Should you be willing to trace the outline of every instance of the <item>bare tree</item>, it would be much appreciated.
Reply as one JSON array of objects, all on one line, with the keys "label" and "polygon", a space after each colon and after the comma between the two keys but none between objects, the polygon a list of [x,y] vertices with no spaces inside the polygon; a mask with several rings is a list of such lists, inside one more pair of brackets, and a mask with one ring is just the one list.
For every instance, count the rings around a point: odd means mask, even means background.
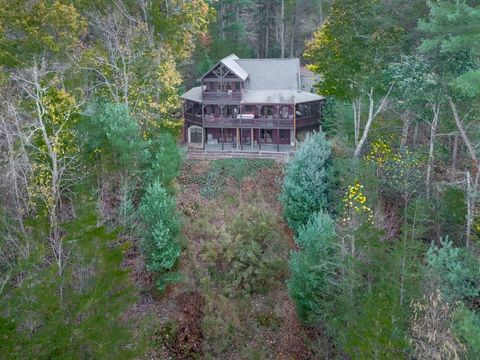
[{"label": "bare tree", "polygon": [[[64,253],[63,238],[60,230],[59,217],[61,206],[62,194],[66,192],[77,179],[73,176],[77,162],[77,156],[75,151],[67,151],[60,143],[62,138],[69,135],[71,123],[78,110],[77,105],[66,103],[67,107],[52,121],[50,104],[47,99],[49,90],[56,85],[55,81],[60,74],[58,68],[54,66],[48,66],[43,60],[40,64],[36,63],[31,67],[17,72],[13,75],[13,78],[28,100],[33,103],[34,111],[31,117],[31,124],[23,135],[33,158],[41,159],[45,157],[46,161],[38,160],[32,160],[32,172],[39,171],[43,175],[39,180],[39,187],[34,190],[34,196],[39,198],[45,205],[48,214],[50,230],[49,239],[59,274],[63,273],[64,261],[68,255]],[[40,144],[35,140],[40,139]],[[35,187],[30,184],[31,189]]]},{"label": "bare tree", "polygon": [[430,125],[430,131],[429,152],[427,165],[426,178],[426,196],[428,200],[430,197],[430,187],[432,170],[433,166],[434,156],[434,146],[437,129],[439,121],[440,104],[432,104],[433,115],[433,119]]},{"label": "bare tree", "polygon": [[361,136],[360,138],[361,122],[362,94],[356,100],[352,102],[354,113],[355,144],[356,147],[354,153],[354,157],[358,158],[369,133],[372,124],[375,119],[385,107],[389,96],[393,88],[393,85],[391,85],[387,92],[380,101],[378,105],[375,104],[374,91],[372,86],[367,94],[369,107],[367,120]]}]

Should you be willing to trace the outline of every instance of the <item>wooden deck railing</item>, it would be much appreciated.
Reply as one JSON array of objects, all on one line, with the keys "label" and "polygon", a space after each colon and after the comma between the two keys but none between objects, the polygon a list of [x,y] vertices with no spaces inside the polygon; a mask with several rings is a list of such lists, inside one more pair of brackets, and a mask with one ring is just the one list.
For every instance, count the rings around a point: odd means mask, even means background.
[{"label": "wooden deck railing", "polygon": [[262,118],[245,119],[241,119],[230,117],[217,117],[205,116],[204,127],[231,127],[248,128],[252,127],[259,128],[293,128],[294,124],[294,119],[284,119]]},{"label": "wooden deck railing", "polygon": [[[205,115],[205,122],[203,123],[201,115],[187,114],[185,116],[185,120],[198,125],[208,127],[229,127],[248,128],[252,127],[257,128],[274,128],[286,129],[294,127],[294,119],[292,118],[287,119],[263,117],[261,118],[245,119],[241,119],[230,117],[216,117],[208,115]],[[304,117],[300,117],[296,119],[296,127],[304,127],[318,125],[318,116],[308,116]]]},{"label": "wooden deck railing", "polygon": [[198,125],[202,126],[203,124],[202,116],[201,115],[197,115],[185,113],[185,120],[195,124]]},{"label": "wooden deck railing", "polygon": [[219,99],[230,100],[241,100],[241,92],[234,91],[230,92],[212,91],[214,92],[204,91],[203,94],[203,99],[208,100],[215,100]]},{"label": "wooden deck railing", "polygon": [[319,125],[319,116],[317,115],[311,115],[313,116],[308,116],[298,117],[296,120],[296,124],[297,128],[312,126]]}]

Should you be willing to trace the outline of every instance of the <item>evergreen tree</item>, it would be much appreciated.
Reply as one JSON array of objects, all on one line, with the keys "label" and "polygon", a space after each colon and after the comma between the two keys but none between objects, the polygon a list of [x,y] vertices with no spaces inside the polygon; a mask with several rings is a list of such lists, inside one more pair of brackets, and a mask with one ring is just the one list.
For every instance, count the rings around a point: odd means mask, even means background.
[{"label": "evergreen tree", "polygon": [[180,274],[171,271],[174,267],[179,259],[181,250],[180,245],[177,240],[179,233],[180,227],[175,210],[175,203],[173,198],[169,196],[159,181],[156,181],[148,186],[139,208],[142,219],[146,226],[142,247],[144,255],[146,259],[147,269],[156,274],[156,285],[159,290],[163,291],[167,285],[180,279]]},{"label": "evergreen tree", "polygon": [[334,315],[335,297],[338,290],[341,262],[340,251],[335,234],[335,223],[327,213],[319,212],[311,216],[307,224],[300,228],[296,241],[301,247],[301,251],[292,253],[289,263],[291,272],[291,277],[288,282],[289,292],[295,303],[298,314],[301,320],[307,323],[316,325]]},{"label": "evergreen tree", "polygon": [[299,231],[302,225],[306,224],[311,214],[327,208],[329,204],[328,197],[328,192],[332,184],[332,168],[330,164],[331,144],[326,138],[323,132],[318,132],[311,135],[307,135],[306,139],[300,144],[296,153],[295,157],[287,166],[282,191],[280,197],[284,210],[284,214],[290,226],[295,232]]}]

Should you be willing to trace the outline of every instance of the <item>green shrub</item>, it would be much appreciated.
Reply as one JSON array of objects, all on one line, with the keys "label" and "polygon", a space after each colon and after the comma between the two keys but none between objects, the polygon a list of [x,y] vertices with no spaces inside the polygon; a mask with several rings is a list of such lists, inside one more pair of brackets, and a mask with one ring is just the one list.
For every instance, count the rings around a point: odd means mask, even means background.
[{"label": "green shrub", "polygon": [[326,140],[325,136],[321,131],[312,135],[307,135],[306,139],[301,143],[296,153],[295,157],[287,166],[282,191],[280,197],[284,210],[285,217],[290,227],[297,233],[302,225],[307,223],[309,216],[313,213],[327,208],[329,204],[328,197],[328,192],[330,191],[332,179],[332,168],[330,164],[331,146],[330,142]]},{"label": "green shrub", "polygon": [[204,257],[215,264],[211,269],[212,278],[218,280],[227,293],[234,294],[238,291],[245,291],[251,293],[263,292],[279,280],[286,276],[287,269],[285,259],[288,253],[288,242],[278,232],[278,221],[273,215],[254,207],[246,207],[236,216],[221,237],[220,244],[210,243],[204,250]]},{"label": "green shrub", "polygon": [[440,203],[440,208],[439,215],[441,223],[445,233],[448,233],[450,236],[455,237],[461,240],[461,236],[463,235],[466,224],[467,213],[466,194],[462,189],[454,187],[449,187],[441,194]]},{"label": "green shrub", "polygon": [[480,359],[480,315],[470,310],[461,302],[455,311],[453,322],[453,328],[456,335],[467,347],[467,359]]},{"label": "green shrub", "polygon": [[442,243],[442,247],[431,246],[427,253],[427,257],[428,269],[431,281],[438,285],[446,301],[451,302],[480,296],[480,262],[469,249],[454,247],[452,243],[447,237]]},{"label": "green shrub", "polygon": [[168,284],[180,280],[180,274],[168,272],[173,269],[179,259],[181,249],[177,239],[180,229],[180,225],[177,219],[177,215],[175,211],[175,202],[173,198],[168,195],[164,187],[157,181],[156,181],[148,187],[140,205],[139,209],[142,219],[147,226],[142,246],[143,252],[146,259],[147,269],[156,274],[156,283],[158,290],[163,291]]},{"label": "green shrub", "polygon": [[227,182],[225,181],[229,178],[235,180],[238,185],[241,181],[250,176],[255,176],[260,169],[275,167],[275,163],[273,160],[261,159],[245,159],[222,159],[211,161],[208,167],[205,171],[195,173],[192,168],[185,183],[197,184],[201,186],[200,191],[201,195],[207,197],[214,197],[224,190]]},{"label": "green shrub", "polygon": [[296,241],[302,248],[299,252],[292,253],[289,264],[291,272],[291,276],[288,282],[289,293],[295,303],[298,315],[302,321],[311,324],[318,324],[320,320],[329,316],[332,312],[336,294],[340,267],[339,248],[336,241],[334,222],[327,213],[318,213],[312,215],[307,225],[300,228]]},{"label": "green shrub", "polygon": [[392,284],[384,283],[372,288],[370,292],[355,294],[357,302],[345,305],[350,308],[342,313],[342,322],[339,318],[329,319],[330,323],[336,323],[336,338],[341,348],[350,359],[408,359],[408,329],[405,308],[398,305],[398,291]]}]

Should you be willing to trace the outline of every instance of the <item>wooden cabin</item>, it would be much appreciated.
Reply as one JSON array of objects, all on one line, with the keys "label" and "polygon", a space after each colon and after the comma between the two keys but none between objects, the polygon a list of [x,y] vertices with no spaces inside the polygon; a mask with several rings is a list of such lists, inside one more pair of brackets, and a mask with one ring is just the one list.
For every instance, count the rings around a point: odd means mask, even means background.
[{"label": "wooden cabin", "polygon": [[184,102],[184,140],[191,146],[217,150],[252,150],[291,151],[307,131],[319,128],[324,98],[312,92],[314,80],[313,74],[300,66],[300,59],[240,59],[233,54],[218,62],[201,79],[202,85],[191,89],[182,95]]}]

